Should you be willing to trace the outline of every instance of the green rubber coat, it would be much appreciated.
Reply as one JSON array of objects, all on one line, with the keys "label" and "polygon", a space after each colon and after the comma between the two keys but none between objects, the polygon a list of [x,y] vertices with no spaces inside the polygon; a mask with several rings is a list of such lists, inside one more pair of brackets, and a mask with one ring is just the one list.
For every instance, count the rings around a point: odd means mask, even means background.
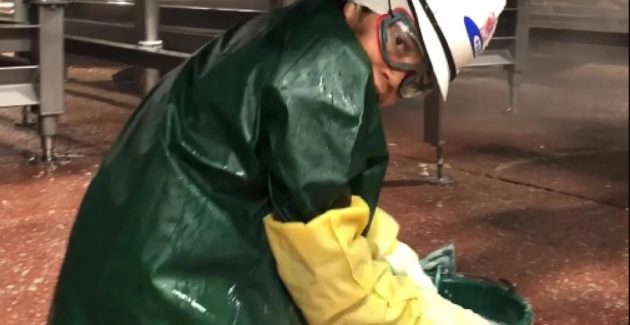
[{"label": "green rubber coat", "polygon": [[276,272],[275,263],[266,240],[262,219],[269,214],[280,220],[306,222],[329,209],[348,205],[351,194],[362,196],[373,209],[376,205],[387,162],[387,152],[369,60],[343,18],[342,12],[329,0],[306,0],[240,24],[206,45],[180,66],[169,73],[143,101],[130,119],[101,165],[84,198],[72,231],[50,314],[50,325],[215,324],[287,325],[304,323],[300,311],[293,303]]}]

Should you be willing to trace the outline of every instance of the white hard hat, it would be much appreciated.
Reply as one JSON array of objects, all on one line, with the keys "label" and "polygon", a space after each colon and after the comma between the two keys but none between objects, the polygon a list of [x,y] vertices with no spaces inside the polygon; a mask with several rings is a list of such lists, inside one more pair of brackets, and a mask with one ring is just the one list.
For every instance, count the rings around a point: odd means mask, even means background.
[{"label": "white hard hat", "polygon": [[463,66],[468,64],[486,48],[494,33],[498,18],[505,6],[507,0],[365,0],[350,0],[357,4],[363,6],[380,15],[388,14],[392,9],[400,9],[405,10],[413,16],[418,30],[422,48],[426,56],[432,76],[445,100],[447,96],[449,84]]}]

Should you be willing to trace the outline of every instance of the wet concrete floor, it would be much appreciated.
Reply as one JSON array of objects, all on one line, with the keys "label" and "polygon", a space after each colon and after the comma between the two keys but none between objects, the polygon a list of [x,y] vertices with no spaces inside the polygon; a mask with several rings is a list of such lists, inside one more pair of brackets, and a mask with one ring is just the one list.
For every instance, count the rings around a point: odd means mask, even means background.
[{"label": "wet concrete floor", "polygon": [[[504,70],[492,69],[466,71],[454,84],[444,111],[446,173],[457,181],[449,187],[436,187],[422,182],[423,174],[432,173],[433,149],[422,142],[422,108],[419,100],[409,101],[383,112],[392,157],[380,205],[397,217],[401,224],[401,237],[422,254],[450,242],[455,243],[458,251],[458,268],[464,272],[511,280],[533,304],[537,324],[628,324],[628,48],[550,43],[539,43],[534,45],[517,115],[501,114],[509,99]],[[133,93],[131,84],[114,84],[110,76],[122,67],[112,63],[73,58],[67,86],[67,114],[62,117],[57,152],[71,156],[69,164],[52,168],[29,165],[24,157],[38,150],[39,144],[33,130],[14,127],[20,109],[0,110],[0,280],[0,324],[44,324],[68,235],[82,196],[101,159],[139,100]]]}]

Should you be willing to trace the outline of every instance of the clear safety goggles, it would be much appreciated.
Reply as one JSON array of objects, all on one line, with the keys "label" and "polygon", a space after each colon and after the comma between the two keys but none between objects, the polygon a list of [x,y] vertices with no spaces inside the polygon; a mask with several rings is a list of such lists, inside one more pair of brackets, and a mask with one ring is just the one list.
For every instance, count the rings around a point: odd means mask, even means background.
[{"label": "clear safety goggles", "polygon": [[384,61],[393,69],[407,72],[398,90],[399,95],[404,98],[409,98],[417,96],[434,88],[434,85],[430,70],[420,42],[418,34],[412,20],[404,10],[395,9],[384,15],[380,16],[378,24],[380,32],[380,44],[379,48]]}]

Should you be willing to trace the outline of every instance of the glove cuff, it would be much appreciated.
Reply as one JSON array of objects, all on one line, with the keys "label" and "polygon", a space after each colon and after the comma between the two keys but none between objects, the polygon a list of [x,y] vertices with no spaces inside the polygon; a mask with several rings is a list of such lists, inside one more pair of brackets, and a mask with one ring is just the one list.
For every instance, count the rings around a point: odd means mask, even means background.
[{"label": "glove cuff", "polygon": [[419,289],[423,289],[436,290],[431,279],[423,270],[419,262],[419,258],[415,251],[405,243],[398,242],[393,250],[389,253],[381,257],[387,263],[394,274],[407,276],[412,279],[412,280]]}]

